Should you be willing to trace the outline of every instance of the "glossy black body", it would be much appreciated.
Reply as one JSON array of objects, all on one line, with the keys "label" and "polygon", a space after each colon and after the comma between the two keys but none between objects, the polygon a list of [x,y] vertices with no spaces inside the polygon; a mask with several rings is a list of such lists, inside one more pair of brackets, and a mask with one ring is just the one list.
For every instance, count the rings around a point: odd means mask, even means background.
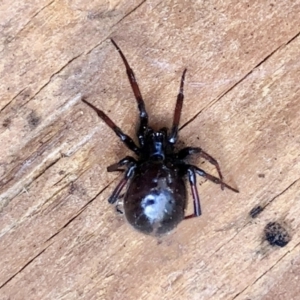
[{"label": "glossy black body", "polygon": [[[134,74],[121,50],[113,40],[111,40],[118,51],[126,68],[127,75],[138,105],[140,117],[140,122],[137,135],[139,146],[115,124],[106,114],[84,99],[81,100],[92,108],[98,115],[115,133],[131,151],[135,153],[138,159],[128,156],[108,167],[108,172],[120,171],[124,172],[124,176],[114,190],[108,201],[117,205],[119,211],[121,191],[127,186],[123,202],[123,209],[126,219],[135,229],[147,234],[160,235],[171,231],[180,222],[184,219],[201,216],[200,202],[196,182],[196,175],[202,176],[209,180],[233,191],[238,192],[237,190],[224,183],[218,162],[199,147],[187,147],[175,152],[174,146],[178,138],[178,129],[183,103],[183,89],[186,69],[182,75],[174,113],[172,129],[163,128],[157,131],[148,126],[148,115]],[[185,160],[188,156],[196,153],[216,167],[220,178],[213,176],[195,166],[188,164]],[[194,214],[185,217],[185,211],[187,204],[187,195],[185,177],[189,180],[194,206]]]},{"label": "glossy black body", "polygon": [[124,198],[124,210],[126,218],[130,224],[140,231],[150,234],[152,233],[160,235],[173,229],[184,217],[184,213],[186,206],[186,190],[185,183],[179,169],[170,164],[163,161],[148,161],[138,165],[135,173],[129,185]]}]

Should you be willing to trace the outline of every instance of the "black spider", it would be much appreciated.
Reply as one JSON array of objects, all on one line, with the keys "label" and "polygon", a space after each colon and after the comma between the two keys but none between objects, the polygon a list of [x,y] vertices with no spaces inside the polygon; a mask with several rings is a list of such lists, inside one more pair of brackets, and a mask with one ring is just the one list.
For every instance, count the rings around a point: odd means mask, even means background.
[{"label": "black spider", "polygon": [[[118,203],[122,189],[129,183],[124,197],[123,205],[126,218],[134,228],[144,233],[158,235],[163,234],[173,229],[181,220],[201,216],[201,208],[196,183],[196,174],[201,176],[221,186],[222,190],[226,188],[238,193],[237,190],[224,183],[218,162],[200,148],[192,147],[183,148],[178,153],[173,150],[178,138],[178,129],[184,96],[183,90],[186,68],[183,72],[174,113],[172,130],[168,133],[168,128],[163,128],[157,131],[148,126],[148,115],[137,83],[134,74],[121,50],[112,38],[112,42],[118,51],[125,65],[128,78],[137,102],[140,116],[140,124],[137,133],[139,146],[127,135],[102,111],[84,99],[81,100],[92,108],[105,123],[111,128],[127,147],[137,155],[138,159],[128,156],[107,168],[108,172],[125,171],[123,178],[118,184],[109,199],[109,203]],[[197,153],[215,166],[219,174],[219,178],[212,176],[201,169],[184,161],[189,155]],[[194,204],[194,214],[184,217],[187,201],[186,189],[184,178],[187,174],[189,180]]]}]

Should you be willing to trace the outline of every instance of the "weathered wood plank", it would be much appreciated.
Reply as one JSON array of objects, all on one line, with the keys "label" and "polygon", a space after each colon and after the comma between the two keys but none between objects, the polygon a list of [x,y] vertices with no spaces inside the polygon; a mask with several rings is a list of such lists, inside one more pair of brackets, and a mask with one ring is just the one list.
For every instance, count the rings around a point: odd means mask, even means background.
[{"label": "weathered wood plank", "polygon": [[[299,272],[299,235],[300,113],[299,90],[300,64],[300,1],[252,2],[227,0],[191,3],[184,1],[152,1],[68,2],[56,1],[3,3],[0,16],[2,29],[0,36],[1,107],[0,122],[0,287],[1,299],[269,299],[293,299],[299,290],[296,277]],[[199,180],[203,214],[201,218],[184,222],[171,234],[158,240],[138,233],[129,227],[106,201],[119,177],[105,172],[107,166],[129,153],[115,136],[80,100],[83,95],[104,111],[127,133],[134,135],[137,117],[136,105],[120,58],[108,39],[111,35],[118,42],[135,71],[153,124],[158,127],[170,125],[182,70],[187,67],[184,110],[182,117],[181,144],[200,146],[219,160],[227,183],[239,187],[240,195],[221,190],[218,186]],[[264,226],[275,220],[285,227],[292,240],[283,248],[270,246],[263,238]],[[254,220],[248,214],[257,204],[265,208]],[[210,165],[195,158],[195,162],[211,173],[216,172]]]}]

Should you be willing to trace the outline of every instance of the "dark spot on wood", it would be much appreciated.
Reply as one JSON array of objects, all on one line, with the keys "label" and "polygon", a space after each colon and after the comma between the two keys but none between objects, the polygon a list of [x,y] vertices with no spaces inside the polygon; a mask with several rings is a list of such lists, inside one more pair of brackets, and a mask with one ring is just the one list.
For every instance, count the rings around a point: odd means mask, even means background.
[{"label": "dark spot on wood", "polygon": [[64,170],[60,170],[58,174],[61,175],[65,174],[65,171]]},{"label": "dark spot on wood", "polygon": [[71,182],[69,190],[69,194],[73,194],[77,189],[77,185],[73,182]]},{"label": "dark spot on wood", "polygon": [[28,93],[24,93],[23,96],[24,101],[25,100],[30,97],[30,94]]},{"label": "dark spot on wood", "polygon": [[120,13],[117,10],[113,9],[111,10],[98,12],[96,11],[91,11],[87,14],[87,18],[91,20],[95,20],[100,19],[100,20],[106,18],[111,18],[116,16]]},{"label": "dark spot on wood", "polygon": [[252,218],[256,218],[264,209],[262,206],[258,205],[256,206],[251,210],[249,214]]},{"label": "dark spot on wood", "polygon": [[265,178],[265,174],[261,173],[257,175],[259,176],[257,177],[261,178]]},{"label": "dark spot on wood", "polygon": [[38,117],[35,111],[33,111],[28,115],[27,120],[29,125],[31,129],[33,129],[38,126],[38,125],[40,122],[40,117]]},{"label": "dark spot on wood", "polygon": [[12,42],[14,40],[14,36],[10,35],[9,34],[5,40],[4,39],[4,44],[8,44]]},{"label": "dark spot on wood", "polygon": [[9,118],[7,118],[3,121],[2,126],[5,128],[9,128],[11,124],[11,119]]},{"label": "dark spot on wood", "polygon": [[288,232],[282,225],[277,222],[271,222],[266,225],[264,230],[265,238],[269,243],[272,246],[278,246],[282,247],[286,246],[291,239],[291,238]]}]

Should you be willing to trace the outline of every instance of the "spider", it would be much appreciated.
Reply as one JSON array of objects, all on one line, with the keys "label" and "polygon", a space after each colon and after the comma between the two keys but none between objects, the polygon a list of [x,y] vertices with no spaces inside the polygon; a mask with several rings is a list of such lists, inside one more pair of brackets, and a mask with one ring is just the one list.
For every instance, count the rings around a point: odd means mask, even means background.
[{"label": "spider", "polygon": [[[81,100],[94,110],[98,115],[115,133],[121,140],[138,158],[127,156],[116,163],[111,165],[107,168],[107,172],[124,171],[124,176],[115,188],[108,200],[109,203],[118,205],[122,190],[127,186],[123,201],[123,209],[127,220],[134,228],[143,233],[154,235],[162,235],[174,229],[182,220],[201,216],[200,202],[196,184],[196,175],[200,175],[208,180],[220,185],[223,191],[225,187],[237,193],[240,191],[223,182],[223,177],[218,162],[211,156],[198,147],[186,147],[176,152],[174,146],[178,139],[178,131],[184,96],[183,92],[186,70],[185,68],[181,78],[171,131],[164,127],[157,131],[148,126],[148,115],[145,108],[145,104],[133,71],[123,53],[115,41],[111,39],[112,43],[118,51],[125,66],[128,78],[136,100],[139,112],[140,121],[137,133],[138,145],[115,124],[106,114],[84,99]],[[220,178],[211,175],[196,166],[188,164],[185,159],[192,154],[197,154],[214,165]],[[195,211],[192,215],[185,216],[185,210],[187,206],[187,195],[185,181],[186,176],[188,177]]]}]

